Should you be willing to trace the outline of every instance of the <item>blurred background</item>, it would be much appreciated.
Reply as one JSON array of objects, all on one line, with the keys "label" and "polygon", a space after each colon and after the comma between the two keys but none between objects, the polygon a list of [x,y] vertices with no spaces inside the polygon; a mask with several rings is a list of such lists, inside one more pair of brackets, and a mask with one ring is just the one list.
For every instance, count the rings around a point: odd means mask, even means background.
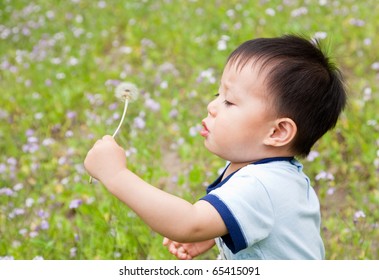
[{"label": "blurred background", "polygon": [[[291,33],[302,34],[321,41],[345,76],[349,95],[349,104],[335,129],[324,136],[302,162],[320,198],[322,213],[322,235],[325,243],[327,259],[379,259],[379,142],[378,97],[379,59],[378,55],[379,11],[377,0],[310,0],[236,1],[232,0],[190,1],[155,1],[23,0],[0,0],[0,259],[173,259],[161,244],[162,237],[154,233],[132,212],[111,195],[97,182],[90,185],[83,164],[84,157],[96,139],[116,130],[124,106],[114,98],[114,89],[122,81],[134,82],[142,92],[140,98],[129,106],[127,116],[117,140],[127,151],[128,167],[155,186],[193,202],[203,196],[206,188],[216,177],[225,162],[207,152],[199,135],[200,123],[207,113],[206,107],[216,92],[226,58],[241,42],[258,37],[271,37]],[[215,259],[218,252],[214,250],[200,258]]]}]

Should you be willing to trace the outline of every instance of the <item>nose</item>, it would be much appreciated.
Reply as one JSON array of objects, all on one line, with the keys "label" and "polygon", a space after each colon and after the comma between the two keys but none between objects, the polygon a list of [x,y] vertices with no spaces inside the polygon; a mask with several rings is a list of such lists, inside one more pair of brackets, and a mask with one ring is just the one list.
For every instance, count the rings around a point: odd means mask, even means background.
[{"label": "nose", "polygon": [[216,99],[212,101],[208,104],[207,109],[209,115],[213,117],[217,116],[216,115]]}]

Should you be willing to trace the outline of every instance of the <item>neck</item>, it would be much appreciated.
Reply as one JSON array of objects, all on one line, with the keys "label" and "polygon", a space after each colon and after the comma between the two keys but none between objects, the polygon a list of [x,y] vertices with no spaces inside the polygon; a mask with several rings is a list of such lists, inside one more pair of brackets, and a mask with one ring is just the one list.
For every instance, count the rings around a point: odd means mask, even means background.
[{"label": "neck", "polygon": [[231,162],[224,174],[223,179],[225,178],[236,171],[250,164],[259,163],[266,163],[271,161],[280,160],[289,160],[295,157],[292,155],[284,155],[282,156],[276,156],[257,159],[251,161],[245,162]]}]

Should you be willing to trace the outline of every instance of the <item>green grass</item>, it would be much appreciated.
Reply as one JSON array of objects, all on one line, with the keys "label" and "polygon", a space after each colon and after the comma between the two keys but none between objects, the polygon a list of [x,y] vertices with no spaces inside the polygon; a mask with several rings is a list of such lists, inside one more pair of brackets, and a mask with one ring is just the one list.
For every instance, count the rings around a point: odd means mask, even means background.
[{"label": "green grass", "polygon": [[[217,84],[227,55],[243,41],[256,37],[278,36],[287,33],[301,33],[311,36],[325,32],[326,38],[322,40],[346,75],[350,98],[348,107],[336,128],[317,143],[313,150],[318,156],[312,160],[303,160],[306,171],[319,195],[322,209],[322,232],[325,243],[327,259],[379,259],[379,175],[378,65],[379,58],[377,54],[379,9],[376,0],[369,0],[362,3],[354,1],[311,1],[132,1],[51,1],[7,1],[0,2],[0,258],[29,259],[37,258],[52,259],[172,259],[161,243],[162,237],[154,233],[132,212],[113,197],[99,184],[88,185],[88,176],[82,165],[84,157],[96,138],[112,133],[116,128],[122,109],[113,96],[115,83],[125,80],[136,83],[142,92],[141,98],[130,106],[125,123],[117,140],[129,151],[128,166],[154,185],[192,201],[199,199],[224,162],[206,151],[196,131],[201,120],[206,115],[206,106],[217,90]],[[215,83],[203,76],[206,70],[216,79]],[[69,208],[74,200],[81,200],[79,207]],[[216,258],[217,252],[213,251],[202,258]],[[218,49],[220,41],[225,41],[226,49]]]}]

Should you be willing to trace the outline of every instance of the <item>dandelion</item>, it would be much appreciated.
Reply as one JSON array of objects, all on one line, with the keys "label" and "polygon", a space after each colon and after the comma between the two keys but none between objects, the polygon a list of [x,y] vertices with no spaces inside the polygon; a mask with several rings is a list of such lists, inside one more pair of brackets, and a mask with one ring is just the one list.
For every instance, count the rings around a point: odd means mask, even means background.
[{"label": "dandelion", "polygon": [[[129,101],[133,101],[137,99],[138,95],[138,89],[135,84],[126,82],[123,82],[118,85],[115,90],[115,95],[120,101],[124,102],[124,108],[122,116],[118,126],[112,136],[114,138],[117,134],[120,129],[126,114],[128,106]],[[92,177],[90,177],[89,182],[92,183]]]}]

